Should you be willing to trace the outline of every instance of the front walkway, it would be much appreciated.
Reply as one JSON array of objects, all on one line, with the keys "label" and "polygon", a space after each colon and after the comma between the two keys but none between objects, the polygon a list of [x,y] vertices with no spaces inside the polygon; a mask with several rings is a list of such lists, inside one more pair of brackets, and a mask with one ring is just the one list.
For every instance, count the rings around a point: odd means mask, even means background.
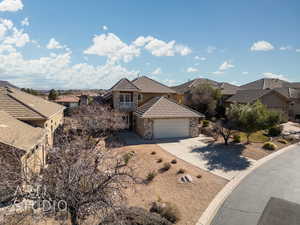
[{"label": "front walkway", "polygon": [[[273,197],[289,201],[300,204],[300,144],[297,145],[273,159],[267,162],[255,170],[243,180],[240,184],[229,196],[220,208],[211,225],[256,225],[270,199]],[[284,212],[291,213],[286,208],[279,214],[272,214],[274,221],[286,218],[286,222],[283,224],[295,224],[288,220],[294,218],[292,214],[285,214]],[[297,224],[300,224],[300,221],[293,221]]]},{"label": "front walkway", "polygon": [[152,144],[156,144],[166,151],[183,160],[203,170],[205,170],[228,180],[231,180],[241,172],[251,168],[250,167],[254,165],[256,161],[242,156],[241,154],[243,150],[243,146],[225,146],[222,144],[209,144],[206,142],[210,139],[208,137],[201,135],[195,138],[179,138],[171,139],[149,140],[144,140],[134,133],[130,132],[120,133],[121,138],[126,141],[126,145]]}]

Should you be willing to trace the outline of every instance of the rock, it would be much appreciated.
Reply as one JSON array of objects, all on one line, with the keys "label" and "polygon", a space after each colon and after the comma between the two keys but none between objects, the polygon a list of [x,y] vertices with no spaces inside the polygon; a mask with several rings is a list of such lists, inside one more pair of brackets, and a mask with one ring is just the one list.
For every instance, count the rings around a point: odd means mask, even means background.
[{"label": "rock", "polygon": [[180,177],[179,178],[179,182],[182,183],[192,183],[193,179],[191,175],[187,174],[185,175],[184,175]]}]

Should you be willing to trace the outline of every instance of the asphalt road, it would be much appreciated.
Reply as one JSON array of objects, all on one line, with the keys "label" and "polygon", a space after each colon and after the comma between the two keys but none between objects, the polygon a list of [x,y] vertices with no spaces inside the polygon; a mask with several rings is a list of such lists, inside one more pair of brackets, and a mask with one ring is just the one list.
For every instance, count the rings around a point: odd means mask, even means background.
[{"label": "asphalt road", "polygon": [[[278,198],[300,204],[300,145],[298,144],[297,146],[267,162],[247,176],[237,188],[230,195],[219,210],[212,223],[212,225],[256,225],[263,211],[271,197]],[[283,225],[290,225],[289,220]]]}]

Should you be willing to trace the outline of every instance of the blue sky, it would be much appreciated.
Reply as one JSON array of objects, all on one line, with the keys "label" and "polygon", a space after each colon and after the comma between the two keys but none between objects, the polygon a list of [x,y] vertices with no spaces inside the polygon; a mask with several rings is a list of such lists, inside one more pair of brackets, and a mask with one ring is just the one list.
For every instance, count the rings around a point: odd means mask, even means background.
[{"label": "blue sky", "polygon": [[243,0],[234,0],[222,1],[218,0],[186,1],[179,0],[149,1],[133,0],[111,1],[88,0],[90,1],[68,0],[61,1],[55,0],[0,0],[0,80],[7,80],[22,87],[45,88],[108,88],[122,77],[135,78],[137,74],[148,75],[169,85],[174,85],[198,77],[203,77],[215,80],[241,84],[264,77],[273,77],[299,82],[300,38],[300,2],[296,0]]}]

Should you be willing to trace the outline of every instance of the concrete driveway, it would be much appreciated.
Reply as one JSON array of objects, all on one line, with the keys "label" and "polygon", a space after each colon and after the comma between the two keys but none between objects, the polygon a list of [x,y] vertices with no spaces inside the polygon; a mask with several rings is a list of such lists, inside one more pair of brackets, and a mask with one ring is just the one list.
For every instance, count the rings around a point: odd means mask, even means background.
[{"label": "concrete driveway", "polygon": [[122,139],[126,141],[126,144],[130,145],[149,144],[156,144],[166,151],[183,160],[199,168],[210,172],[225,179],[230,180],[232,179],[241,172],[246,170],[250,168],[256,161],[242,156],[241,153],[243,150],[243,146],[232,146],[226,147],[222,144],[218,145],[214,145],[208,144],[212,139],[203,135],[195,138],[177,138],[169,139],[147,140],[143,140],[137,135],[131,132],[125,132],[120,134]]},{"label": "concrete driveway", "polygon": [[[300,204],[300,145],[298,144],[280,155],[264,164],[255,170],[242,181],[239,185],[230,195],[223,204],[211,224],[214,225],[256,225],[264,211],[271,211],[275,212],[274,207],[270,209],[268,207],[270,199],[275,198],[282,199],[282,201],[288,201],[294,203]],[[295,214],[296,213],[295,207],[290,209],[286,207],[279,213],[270,213],[271,217],[270,220],[279,221],[285,220],[284,225],[300,224],[299,218],[299,214]],[[276,224],[274,223],[263,223],[266,224]]]},{"label": "concrete driveway", "polygon": [[168,152],[181,159],[189,163],[202,169],[229,180],[233,179],[237,175],[242,171],[244,171],[254,165],[256,161],[242,156],[241,155],[243,148],[242,146],[231,146],[227,147],[222,144],[208,144],[209,138],[201,135],[195,138],[179,139],[175,139],[167,141],[157,141],[157,144],[162,148]]}]

